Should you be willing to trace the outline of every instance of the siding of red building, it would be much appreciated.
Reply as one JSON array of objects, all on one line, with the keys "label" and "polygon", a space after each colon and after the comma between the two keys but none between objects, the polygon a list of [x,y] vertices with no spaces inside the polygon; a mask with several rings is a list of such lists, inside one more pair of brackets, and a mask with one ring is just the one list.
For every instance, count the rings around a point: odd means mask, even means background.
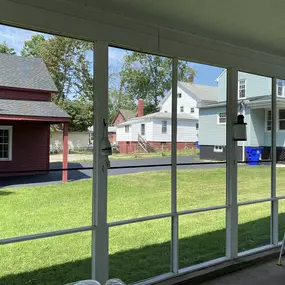
[{"label": "siding of red building", "polygon": [[51,95],[52,94],[39,91],[29,90],[20,90],[8,88],[0,87],[0,99],[25,100],[45,101],[51,101]]},{"label": "siding of red building", "polygon": [[115,125],[125,122],[125,119],[121,113],[119,112],[117,116],[113,122],[114,126]]},{"label": "siding of red building", "polygon": [[[12,161],[0,161],[0,172],[7,172],[37,170],[44,170],[49,169],[49,151],[50,131],[50,127],[48,123],[38,122],[32,122],[0,121],[0,125],[13,126],[12,137]],[[8,175],[21,175],[19,174],[11,173]],[[2,174],[2,176],[7,176],[7,174]]]}]

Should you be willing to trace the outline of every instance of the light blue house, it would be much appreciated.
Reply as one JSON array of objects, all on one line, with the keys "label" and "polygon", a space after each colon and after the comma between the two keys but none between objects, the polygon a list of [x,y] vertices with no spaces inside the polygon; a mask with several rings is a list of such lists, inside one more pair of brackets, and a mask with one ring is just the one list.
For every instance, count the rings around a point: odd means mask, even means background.
[{"label": "light blue house", "polygon": [[[239,112],[244,114],[247,125],[247,141],[238,143],[238,159],[242,160],[246,159],[245,146],[255,147],[263,147],[262,159],[270,158],[271,150],[271,78],[256,75],[247,73],[239,72],[238,77],[238,88]],[[226,160],[226,154],[225,148],[226,142],[226,70],[221,73],[217,80],[218,86],[218,98],[217,102],[200,108],[199,115],[199,130],[200,158],[205,159]],[[277,148],[277,160],[285,160],[285,99],[284,82],[278,79],[277,84],[277,140],[276,144]]]}]

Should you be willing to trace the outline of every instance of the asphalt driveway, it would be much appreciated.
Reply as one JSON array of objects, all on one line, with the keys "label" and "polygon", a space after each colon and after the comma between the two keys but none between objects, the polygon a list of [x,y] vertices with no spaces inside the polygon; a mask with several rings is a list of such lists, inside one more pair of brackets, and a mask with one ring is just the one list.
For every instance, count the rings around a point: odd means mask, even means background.
[{"label": "asphalt driveway", "polygon": [[[108,175],[118,175],[150,171],[170,170],[171,166],[162,166],[166,164],[171,164],[171,158],[156,158],[132,160],[111,160],[111,169],[108,170]],[[35,185],[45,185],[53,183],[61,183],[62,172],[60,171],[51,171],[47,174],[29,175],[14,177],[1,178],[0,183],[0,187],[11,187]],[[78,170],[77,168],[92,168],[93,164],[92,162],[70,162],[69,165],[68,177],[70,181],[74,181],[84,179],[92,178],[92,169],[82,169]],[[225,167],[225,164],[210,164],[206,162],[202,162],[198,160],[198,156],[186,156],[184,157],[178,157],[178,163],[192,163],[192,165],[182,165],[178,166],[178,169],[185,169],[202,168],[206,169],[210,168]],[[62,167],[61,163],[51,163],[50,168],[54,170]],[[150,165],[150,167],[144,167]]]}]

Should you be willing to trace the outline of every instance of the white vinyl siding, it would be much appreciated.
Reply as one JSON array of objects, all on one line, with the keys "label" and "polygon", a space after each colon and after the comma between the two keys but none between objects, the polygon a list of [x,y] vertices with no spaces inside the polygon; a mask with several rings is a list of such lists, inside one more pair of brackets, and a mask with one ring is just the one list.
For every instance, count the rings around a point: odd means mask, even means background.
[{"label": "white vinyl siding", "polygon": [[[177,112],[180,113],[182,112],[190,114],[196,118],[198,119],[199,115],[199,110],[197,107],[197,101],[190,96],[181,89],[178,86],[177,93],[177,94],[181,94],[181,97],[177,96]],[[172,113],[171,102],[172,104],[172,98],[171,93],[170,95],[165,101],[162,105],[160,109],[160,112],[163,112]],[[194,108],[194,112],[193,112],[190,110]],[[183,111],[181,111],[181,107],[183,107]]]},{"label": "white vinyl siding", "polygon": [[222,125],[217,124],[217,114],[226,112],[225,111],[225,107],[216,107],[218,108],[200,109],[199,124],[199,144],[202,145],[226,145],[226,124],[220,124]]}]

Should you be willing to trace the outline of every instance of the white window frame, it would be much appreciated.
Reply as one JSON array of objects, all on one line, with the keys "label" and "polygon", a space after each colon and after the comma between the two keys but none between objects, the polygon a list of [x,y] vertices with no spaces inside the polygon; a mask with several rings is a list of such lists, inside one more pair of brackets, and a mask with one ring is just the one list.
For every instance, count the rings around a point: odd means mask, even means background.
[{"label": "white window frame", "polygon": [[[217,115],[217,124],[220,125],[225,125],[226,123],[226,112],[219,112]],[[221,114],[225,114],[225,118],[224,116],[225,119],[225,122],[220,122],[221,116]]]},{"label": "white window frame", "polygon": [[[245,99],[246,97],[246,79],[239,79],[238,82],[238,99]],[[240,97],[240,91],[241,91],[244,90],[244,97]],[[241,90],[241,86],[244,86],[243,90],[242,88]],[[241,84],[241,82],[244,82],[244,84]]]},{"label": "white window frame", "polygon": [[[285,108],[279,108],[281,109],[277,109],[276,112],[277,117],[276,120],[276,131],[281,132],[285,132],[285,129],[280,129],[280,113],[279,115],[280,110],[285,110]],[[267,126],[268,118],[268,112],[272,110],[270,109],[266,109],[265,112],[265,131],[267,132],[271,132],[271,130],[268,130]],[[285,121],[285,119],[282,119],[282,121]],[[272,119],[271,117],[271,121],[272,123]],[[272,130],[272,125],[271,128]]]},{"label": "white window frame", "polygon": [[12,140],[13,131],[13,127],[11,126],[0,126],[0,129],[3,130],[8,130],[8,137],[9,135],[8,142],[8,158],[0,158],[0,161],[11,161],[12,159],[12,146],[13,138]]},{"label": "white window frame", "polygon": [[129,133],[130,129],[130,125],[125,125],[125,133]]},{"label": "white window frame", "polygon": [[182,98],[182,93],[178,93],[177,96],[177,98]]},{"label": "white window frame", "polygon": [[285,132],[285,129],[280,129],[280,120],[285,121],[285,119],[280,119],[280,112],[279,114],[280,110],[284,110],[285,112],[285,107],[284,109],[282,108],[283,109],[278,109],[277,114],[277,131],[281,132]]},{"label": "white window frame", "polygon": [[167,121],[163,120],[165,121],[162,121],[162,127],[161,132],[164,134],[168,133],[167,132]]},{"label": "white window frame", "polygon": [[195,108],[193,107],[190,108],[190,112],[191,114],[195,113]]},{"label": "white window frame", "polygon": [[144,136],[146,132],[145,123],[142,123],[141,126],[141,135]]},{"label": "white window frame", "polygon": [[217,153],[222,153],[223,151],[223,146],[215,145],[213,151]]},{"label": "white window frame", "polygon": [[[276,95],[279,97],[284,97],[284,84],[283,80],[279,79],[277,79],[276,82]],[[280,86],[281,88],[281,95],[279,94]],[[280,84],[281,82],[281,86]]]},{"label": "white window frame", "polygon": [[184,113],[184,106],[180,106],[180,113]]},{"label": "white window frame", "polygon": [[[271,128],[269,131],[267,127],[269,126],[267,124],[268,120],[268,112],[272,110],[269,109],[266,109],[265,112],[265,132],[271,132],[272,126],[272,112],[271,115]],[[278,123],[278,119],[277,118],[276,123]],[[277,112],[278,114],[278,109]]]}]

